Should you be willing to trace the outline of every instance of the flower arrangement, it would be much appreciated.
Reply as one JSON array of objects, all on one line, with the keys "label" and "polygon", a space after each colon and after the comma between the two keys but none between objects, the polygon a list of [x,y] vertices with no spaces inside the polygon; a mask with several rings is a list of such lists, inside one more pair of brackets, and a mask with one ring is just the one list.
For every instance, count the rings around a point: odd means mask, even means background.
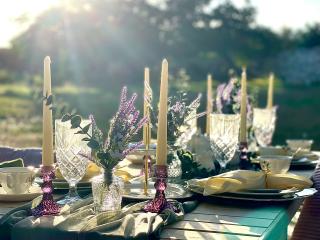
[{"label": "flower arrangement", "polygon": [[203,168],[199,162],[195,161],[193,154],[189,151],[181,149],[176,152],[178,156],[181,161],[182,173],[182,179],[202,178],[205,178],[217,174],[217,169],[215,168],[209,170],[205,168]]},{"label": "flower arrangement", "polygon": [[[241,97],[241,86],[240,81],[236,76],[232,76],[227,84],[222,84],[218,85],[217,89],[216,104],[217,113],[232,114],[240,113]],[[249,145],[255,145],[256,140],[255,139],[254,132],[252,127],[253,119],[253,108],[256,103],[257,96],[258,92],[256,88],[252,93],[247,95],[247,121],[248,139]]]},{"label": "flower arrangement", "polygon": [[[189,105],[188,102],[187,93],[183,92],[178,92],[178,94],[168,98],[168,106],[167,119],[168,123],[167,132],[167,138],[169,143],[175,143],[178,138],[182,136],[186,129],[182,129],[182,126],[190,127],[189,121],[194,118],[199,118],[203,114],[194,115],[196,111],[200,104],[201,95],[199,94],[197,98],[195,98]],[[157,118],[153,113],[153,122],[157,122]],[[156,132],[156,127],[155,130]]]},{"label": "flower arrangement", "polygon": [[[92,122],[84,127],[80,127],[81,121],[81,116],[72,114],[67,114],[63,116],[62,121],[71,121],[71,128],[79,128],[78,134],[87,134],[82,140],[88,142],[87,144],[92,150],[92,156],[85,156],[104,169],[106,177],[110,184],[112,180],[112,169],[132,151],[139,147],[143,142],[134,144],[129,147],[129,143],[143,125],[147,122],[147,118],[144,117],[139,120],[139,112],[134,105],[138,94],[133,94],[131,98],[127,100],[127,89],[125,86],[122,90],[121,95],[120,102],[118,110],[110,122],[108,133],[105,136],[97,125],[95,119],[91,114],[89,117]],[[89,133],[90,126],[92,129],[92,133]]]},{"label": "flower arrangement", "polygon": [[[217,89],[216,104],[216,108],[218,113],[229,114],[235,114],[240,113],[241,97],[241,86],[240,81],[239,79],[235,77],[231,77],[231,78],[228,83],[226,83],[218,85]],[[253,110],[252,105],[255,101],[255,100],[254,96],[250,95],[248,95],[247,104],[247,117],[249,125],[251,125],[253,117]]]}]

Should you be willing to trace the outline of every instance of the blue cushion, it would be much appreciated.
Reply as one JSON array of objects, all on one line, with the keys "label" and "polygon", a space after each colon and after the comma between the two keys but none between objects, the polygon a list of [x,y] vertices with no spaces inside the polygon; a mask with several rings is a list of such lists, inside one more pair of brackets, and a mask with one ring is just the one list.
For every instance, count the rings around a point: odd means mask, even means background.
[{"label": "blue cushion", "polygon": [[42,158],[42,149],[40,148],[20,148],[22,149],[7,147],[0,147],[0,162],[12,160],[20,158],[23,159],[25,167],[26,166],[33,166],[37,167],[41,164]]}]

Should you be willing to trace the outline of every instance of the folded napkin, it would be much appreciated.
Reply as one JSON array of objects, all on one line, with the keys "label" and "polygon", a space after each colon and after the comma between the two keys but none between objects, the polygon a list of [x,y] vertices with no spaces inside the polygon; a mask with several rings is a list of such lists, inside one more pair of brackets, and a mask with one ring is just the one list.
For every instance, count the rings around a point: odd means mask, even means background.
[{"label": "folded napkin", "polygon": [[193,179],[188,181],[188,185],[191,187],[195,187],[202,190],[204,196],[209,195],[222,193],[227,192],[234,192],[241,191],[247,189],[262,189],[266,187],[266,186],[271,189],[288,189],[293,188],[302,189],[307,188],[312,186],[312,181],[302,176],[291,174],[270,174],[266,175],[263,171],[259,172],[247,170],[235,170],[215,176],[209,178],[201,179]]},{"label": "folded napkin", "polygon": [[[102,170],[102,169],[93,162],[90,161],[87,167],[86,172],[84,176],[81,181],[86,182],[92,180],[90,179],[101,174]],[[119,168],[115,169],[115,175],[122,178],[124,182],[128,182],[135,176],[132,176],[129,172],[124,170],[125,169],[117,169]],[[60,168],[56,168],[56,178],[59,179],[64,179],[59,169]]]},{"label": "folded napkin", "polygon": [[8,161],[4,161],[0,163],[0,168],[11,167],[24,167],[24,164],[23,159],[19,158],[17,159]]},{"label": "folded napkin", "polygon": [[[87,167],[86,172],[83,178],[82,177],[82,181],[89,181],[91,178],[96,176],[100,174],[101,172],[101,170],[99,166],[98,166],[94,163],[90,161]],[[64,179],[62,175],[60,169],[59,171],[59,167],[57,167],[55,172],[57,180],[58,179]]]},{"label": "folded napkin", "polygon": [[[143,202],[127,205],[116,215],[111,215],[107,212],[95,214],[92,198],[91,196],[69,207],[65,207],[62,213],[57,216],[48,216],[37,218],[30,216],[30,205],[19,208],[5,215],[0,221],[0,233],[2,229],[11,232],[11,240],[42,239],[55,239],[63,240],[78,239],[86,240],[93,239],[106,239],[110,238],[119,239],[154,239],[160,232],[163,226],[183,219],[184,213],[192,211],[197,206],[197,202],[193,201],[181,203],[175,201],[171,202],[180,210],[177,214],[171,210],[166,210],[160,214],[142,212],[142,208],[147,202]],[[8,239],[4,234],[4,239]]]}]

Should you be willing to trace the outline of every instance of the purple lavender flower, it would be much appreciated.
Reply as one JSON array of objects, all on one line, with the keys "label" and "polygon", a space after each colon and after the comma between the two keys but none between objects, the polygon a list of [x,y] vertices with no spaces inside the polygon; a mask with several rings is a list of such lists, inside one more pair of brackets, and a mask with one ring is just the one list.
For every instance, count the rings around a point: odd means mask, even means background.
[{"label": "purple lavender flower", "polygon": [[[231,78],[227,84],[222,84],[218,85],[217,89],[216,104],[216,108],[218,113],[231,114],[240,113],[241,99],[241,88],[239,80],[236,78]],[[248,95],[247,102],[247,113],[248,123],[250,124],[252,121],[252,110],[251,101]]]},{"label": "purple lavender flower", "polygon": [[[105,136],[103,135],[101,130],[99,129],[93,116],[91,114],[89,117],[92,123],[92,136],[89,135],[90,139],[85,140],[89,142],[88,145],[92,146],[94,153],[96,157],[95,159],[98,164],[102,167],[106,169],[110,170],[129,153],[135,149],[140,146],[140,144],[136,144],[129,146],[130,141],[132,141],[132,138],[139,130],[148,120],[147,118],[138,119],[140,114],[134,105],[137,97],[134,93],[128,101],[127,96],[127,89],[125,86],[122,90],[120,98],[120,102],[118,110],[112,119],[111,118],[108,134]],[[85,157],[90,158],[90,155]]]}]

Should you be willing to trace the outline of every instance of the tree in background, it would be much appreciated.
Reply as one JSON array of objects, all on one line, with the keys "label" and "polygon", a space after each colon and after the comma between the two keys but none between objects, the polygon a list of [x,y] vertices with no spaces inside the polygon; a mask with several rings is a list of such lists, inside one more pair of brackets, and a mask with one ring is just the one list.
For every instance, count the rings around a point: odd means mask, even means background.
[{"label": "tree in background", "polygon": [[158,71],[160,59],[165,56],[169,57],[171,71],[174,75],[183,67],[194,81],[202,80],[206,72],[213,72],[218,79],[227,79],[227,71],[231,68],[239,68],[243,65],[247,65],[253,75],[264,74],[271,70],[270,64],[281,48],[281,38],[268,29],[257,26],[255,20],[255,9],[249,4],[242,8],[235,7],[231,2],[227,1],[212,10],[207,10],[210,0],[167,0],[158,5],[151,5],[148,1],[142,0],[131,1],[125,0],[70,1],[68,6],[63,6],[51,9],[40,16],[34,24],[24,33],[12,41],[13,45],[12,51],[16,52],[21,63],[20,72],[39,73],[42,68],[40,59],[45,55],[50,54],[55,63],[53,67],[55,72],[56,83],[61,84],[68,81],[82,85],[118,87],[125,83],[129,84],[141,80],[141,70],[146,65]]},{"label": "tree in background", "polygon": [[[172,91],[182,87],[194,95],[202,89],[207,72],[213,73],[215,81],[227,81],[229,69],[239,70],[243,65],[247,65],[249,80],[259,77],[265,77],[270,71],[274,71],[279,85],[283,82],[287,85],[306,85],[304,89],[292,87],[281,88],[281,99],[279,88],[276,89],[275,102],[280,105],[278,127],[275,136],[276,143],[283,143],[286,137],[297,138],[304,132],[305,137],[319,138],[318,113],[314,110],[319,108],[318,101],[314,100],[318,95],[318,88],[308,87],[320,82],[320,24],[309,25],[305,30],[297,32],[287,29],[278,34],[267,28],[256,24],[256,9],[248,3],[240,9],[229,0],[222,2],[211,10],[210,3],[215,0],[158,0],[156,5],[147,0],[71,0],[64,4],[46,11],[23,33],[12,41],[12,49],[0,49],[0,84],[5,83],[7,88],[10,83],[22,82],[34,90],[29,95],[35,95],[37,89],[41,89],[42,79],[42,60],[45,55],[50,55],[53,61],[52,67],[54,87],[63,86],[54,90],[58,97],[78,109],[83,115],[94,113],[99,121],[103,122],[112,116],[118,98],[113,94],[126,84],[130,90],[142,92],[143,69],[146,65],[151,68],[151,87],[158,87],[161,58],[169,57]],[[18,85],[14,90],[8,88],[0,93],[0,119],[13,117],[18,119],[22,117],[41,116],[41,101],[35,103],[28,94],[27,86],[21,92]],[[260,87],[268,81],[257,78],[255,86]],[[266,98],[262,94],[259,102],[262,107]],[[64,90],[71,86],[71,92]],[[199,125],[205,123],[199,118]],[[28,110],[32,105],[34,110]]]}]

